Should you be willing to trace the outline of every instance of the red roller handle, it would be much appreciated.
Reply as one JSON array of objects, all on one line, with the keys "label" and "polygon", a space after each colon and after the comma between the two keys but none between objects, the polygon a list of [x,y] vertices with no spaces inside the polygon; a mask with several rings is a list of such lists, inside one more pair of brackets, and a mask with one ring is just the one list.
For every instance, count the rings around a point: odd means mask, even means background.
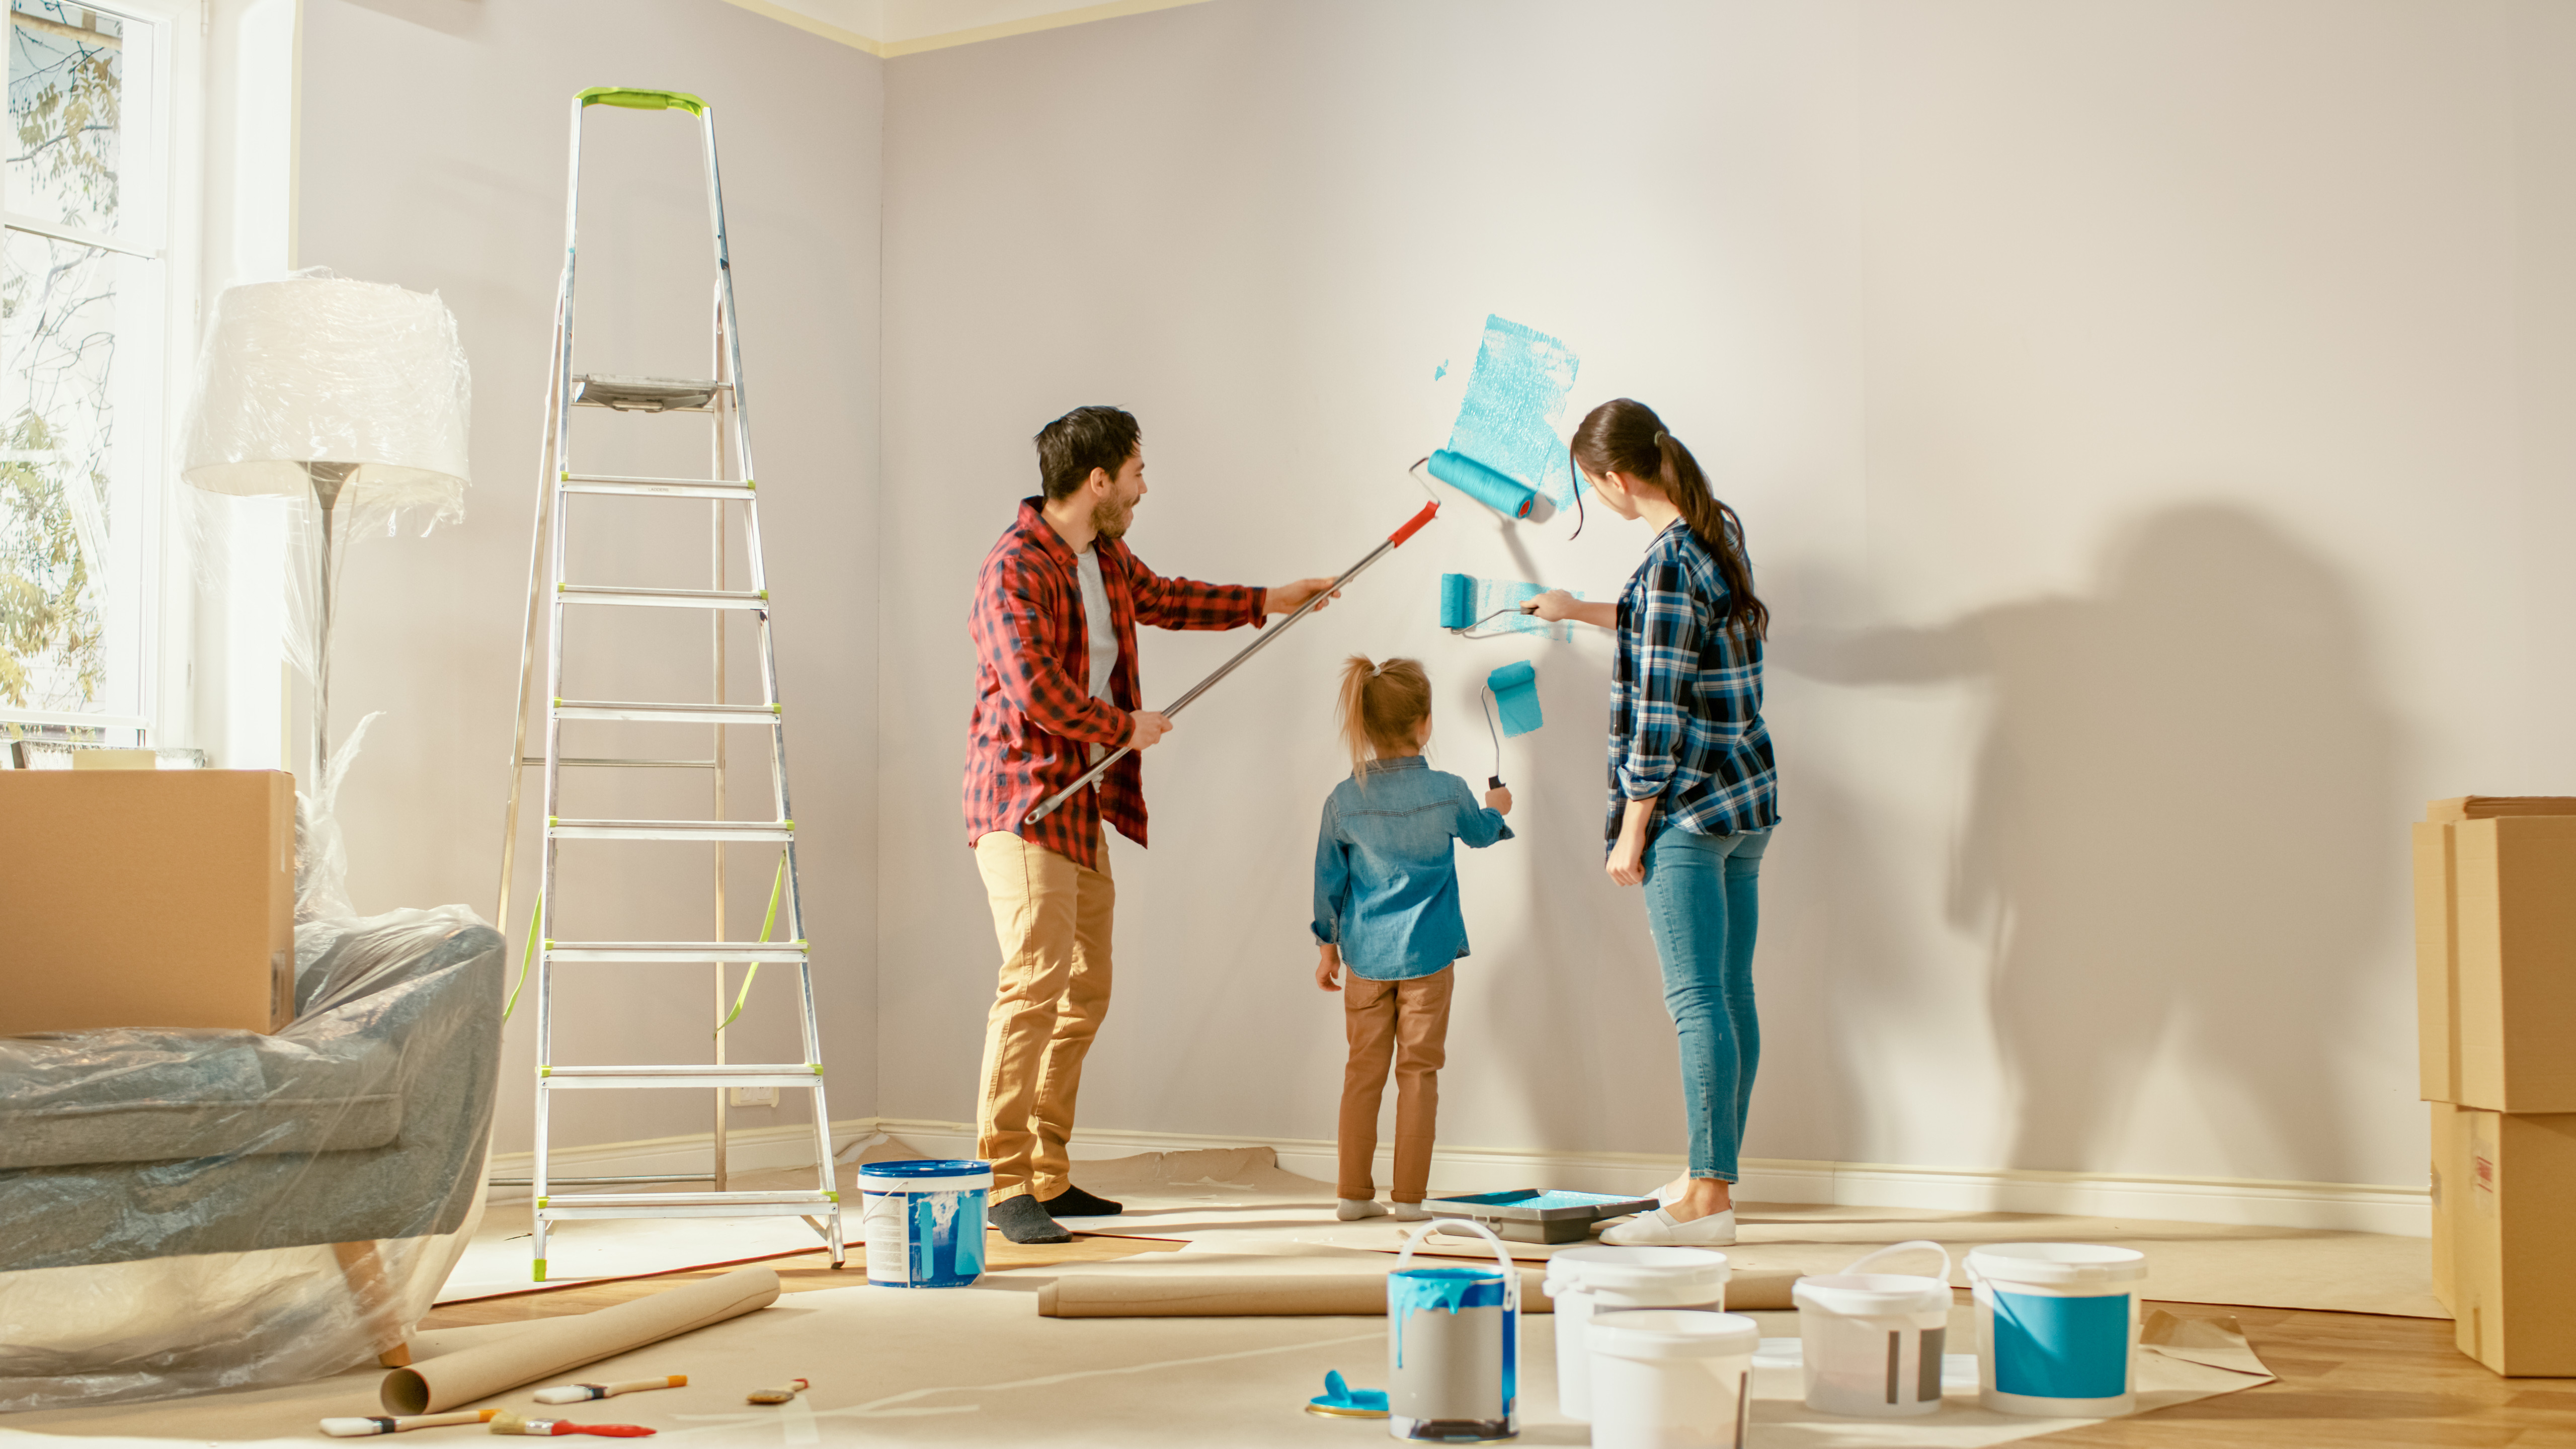
[{"label": "red roller handle", "polygon": [[1413,535],[1433,520],[1440,506],[1438,501],[1429,503],[1407,523],[1389,537],[1390,546],[1400,546]]}]

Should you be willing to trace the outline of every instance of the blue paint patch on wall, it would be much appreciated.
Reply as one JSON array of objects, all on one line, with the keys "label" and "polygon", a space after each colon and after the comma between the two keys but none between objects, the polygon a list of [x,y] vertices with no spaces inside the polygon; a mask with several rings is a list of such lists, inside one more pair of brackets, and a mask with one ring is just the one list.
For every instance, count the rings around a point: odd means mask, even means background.
[{"label": "blue paint patch on wall", "polygon": [[1433,376],[1433,381],[1438,381],[1444,378],[1449,366],[1448,360],[1444,359],[1442,363],[1436,366]]},{"label": "blue paint patch on wall", "polygon": [[1579,367],[1579,358],[1554,337],[1490,314],[1447,447],[1526,485],[1561,509],[1573,505],[1573,474],[1564,443],[1555,432]]}]

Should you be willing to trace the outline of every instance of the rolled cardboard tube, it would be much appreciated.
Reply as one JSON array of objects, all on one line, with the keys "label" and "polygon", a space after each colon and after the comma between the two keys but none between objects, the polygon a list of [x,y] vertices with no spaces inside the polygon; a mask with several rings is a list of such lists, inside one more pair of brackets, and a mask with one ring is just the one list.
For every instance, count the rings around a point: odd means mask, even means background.
[{"label": "rolled cardboard tube", "polygon": [[[1226,1274],[1132,1273],[1068,1274],[1041,1288],[1037,1295],[1039,1315],[1063,1318],[1201,1316],[1381,1316],[1386,1312],[1387,1288],[1385,1273]],[[1550,1312],[1537,1270],[1522,1270],[1522,1311]]]},{"label": "rolled cardboard tube", "polygon": [[1804,1275],[1794,1270],[1736,1268],[1731,1273],[1725,1291],[1725,1308],[1731,1312],[1764,1311],[1786,1311],[1796,1307],[1791,1293],[1795,1282]]},{"label": "rolled cardboard tube", "polygon": [[754,1266],[589,1313],[539,1321],[495,1342],[392,1370],[380,1386],[380,1401],[389,1414],[406,1415],[441,1412],[765,1307],[779,1296],[779,1282],[774,1269]]}]

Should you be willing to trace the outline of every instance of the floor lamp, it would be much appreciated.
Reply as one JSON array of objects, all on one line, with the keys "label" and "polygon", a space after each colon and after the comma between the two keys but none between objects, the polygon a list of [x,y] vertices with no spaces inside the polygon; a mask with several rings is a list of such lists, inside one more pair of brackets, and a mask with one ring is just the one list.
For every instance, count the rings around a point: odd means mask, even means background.
[{"label": "floor lamp", "polygon": [[222,495],[310,497],[318,511],[319,579],[311,634],[314,684],[312,789],[327,789],[329,678],[339,520],[352,512],[371,522],[389,516],[431,523],[461,519],[467,468],[468,371],[452,316],[438,298],[394,286],[305,273],[280,281],[229,286],[217,299],[201,357],[183,443],[182,476],[194,487]]}]

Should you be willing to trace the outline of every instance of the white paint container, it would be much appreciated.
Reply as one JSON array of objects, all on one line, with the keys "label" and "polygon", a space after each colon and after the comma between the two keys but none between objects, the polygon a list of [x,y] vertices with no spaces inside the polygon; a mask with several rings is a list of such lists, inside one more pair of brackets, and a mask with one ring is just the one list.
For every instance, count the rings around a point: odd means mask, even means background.
[{"label": "white paint container", "polygon": [[[1426,1222],[1411,1231],[1388,1278],[1389,1433],[1397,1439],[1464,1443],[1517,1436],[1518,1272],[1498,1237],[1479,1223],[1445,1219]],[[1496,1267],[1412,1267],[1412,1251],[1429,1232],[1442,1231],[1483,1235],[1494,1247]]]},{"label": "white paint container", "polygon": [[1548,1258],[1544,1288],[1553,1304],[1559,1411],[1569,1419],[1590,1421],[1592,1400],[1588,1336],[1589,1322],[1599,1311],[1638,1308],[1684,1308],[1722,1311],[1731,1269],[1724,1253],[1690,1247],[1625,1247],[1606,1245],[1563,1250]]},{"label": "white paint container", "polygon": [[1750,1374],[1760,1332],[1754,1319],[1700,1309],[1613,1309],[1594,1314],[1589,1331],[1594,1449],[1742,1449],[1749,1424]]},{"label": "white paint container", "polygon": [[2143,1254],[2131,1249],[2078,1244],[2002,1244],[1971,1249],[1965,1262],[1976,1305],[1982,1405],[1998,1412],[2048,1417],[2113,1417],[2134,1411],[2140,1304],[2148,1268]]},{"label": "white paint container", "polygon": [[[1852,1263],[1840,1274],[1803,1277],[1792,1288],[1799,1315],[1806,1406],[1819,1412],[1862,1417],[1911,1416],[1936,1412],[1942,1400],[1942,1363],[1952,1296],[1948,1282],[1950,1259],[1947,1251],[1929,1240],[1916,1240],[1876,1251]],[[1937,1253],[1941,1265],[1938,1277],[1866,1272],[1878,1260],[1909,1252]]]},{"label": "white paint container", "polygon": [[989,1163],[969,1160],[914,1160],[862,1164],[857,1177],[863,1195],[861,1217],[867,1280],[871,1285],[919,1288],[965,1287],[974,1283],[982,1272],[987,1199],[993,1181]]}]

